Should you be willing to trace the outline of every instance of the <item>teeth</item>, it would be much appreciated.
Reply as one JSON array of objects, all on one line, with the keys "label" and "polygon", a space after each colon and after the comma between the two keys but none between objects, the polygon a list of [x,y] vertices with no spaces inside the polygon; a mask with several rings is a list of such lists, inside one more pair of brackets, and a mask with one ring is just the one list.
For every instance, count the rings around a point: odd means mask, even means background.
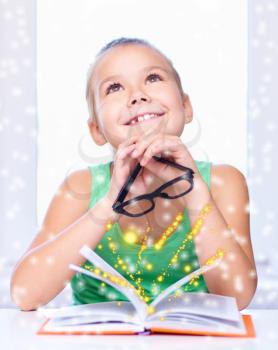
[{"label": "teeth", "polygon": [[157,114],[151,113],[153,114],[145,114],[141,116],[137,117],[139,118],[135,118],[129,123],[132,125],[138,122],[145,121],[143,120],[148,120],[150,119],[158,116],[158,114]]}]

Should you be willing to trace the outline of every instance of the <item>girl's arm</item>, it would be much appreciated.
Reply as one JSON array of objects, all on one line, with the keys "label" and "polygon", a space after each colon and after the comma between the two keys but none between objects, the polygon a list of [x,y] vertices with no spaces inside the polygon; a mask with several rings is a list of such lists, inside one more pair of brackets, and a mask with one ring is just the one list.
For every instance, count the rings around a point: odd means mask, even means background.
[{"label": "girl's arm", "polygon": [[92,208],[88,210],[91,187],[91,176],[88,169],[74,172],[62,183],[50,204],[41,229],[38,233],[30,247],[17,264],[14,269],[10,287],[12,300],[23,310],[33,310],[47,303],[63,290],[66,285],[71,279],[75,272],[67,267],[70,263],[81,264],[84,262],[84,258],[79,254],[79,250],[85,243],[93,249],[97,244],[105,232],[105,223],[109,220],[115,220],[117,216],[112,209],[112,204],[107,195],[102,199]]},{"label": "girl's arm", "polygon": [[209,191],[207,185],[200,178],[196,184],[192,192],[185,196],[185,205],[189,210],[189,216],[192,227],[197,218],[200,211],[208,202],[210,206],[210,210],[203,220],[204,223],[199,234],[195,236],[195,245],[200,265],[202,265],[220,249],[224,250],[224,256],[222,261],[219,266],[207,272],[204,277],[210,293],[232,296],[236,298],[239,310],[246,308],[249,304],[256,290],[257,284],[257,276],[250,235],[249,210],[249,198],[247,185],[243,174],[235,168],[231,166],[218,166],[212,168],[211,181],[211,191]]}]

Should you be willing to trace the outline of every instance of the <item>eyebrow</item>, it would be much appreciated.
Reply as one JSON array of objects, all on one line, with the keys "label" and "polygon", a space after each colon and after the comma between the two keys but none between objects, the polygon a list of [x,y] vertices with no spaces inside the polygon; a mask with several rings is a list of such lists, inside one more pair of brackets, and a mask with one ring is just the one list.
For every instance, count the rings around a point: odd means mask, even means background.
[{"label": "eyebrow", "polygon": [[[155,65],[151,65],[153,66],[148,66],[143,68],[141,71],[144,72],[149,71],[154,69],[158,69],[163,71],[168,74],[170,73],[170,70],[164,67]],[[122,75],[113,75],[108,77],[103,80],[102,81],[99,86],[99,91],[105,83],[110,80],[114,80],[122,77],[120,76]]]}]

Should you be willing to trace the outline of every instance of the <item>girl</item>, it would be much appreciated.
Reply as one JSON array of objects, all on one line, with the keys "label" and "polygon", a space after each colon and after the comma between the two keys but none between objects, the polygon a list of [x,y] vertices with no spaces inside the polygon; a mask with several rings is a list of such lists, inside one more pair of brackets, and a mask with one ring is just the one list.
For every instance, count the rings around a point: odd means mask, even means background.
[{"label": "girl", "polygon": [[[250,236],[248,204],[248,191],[244,175],[234,167],[227,165],[215,166],[208,162],[194,160],[180,138],[185,126],[192,121],[192,109],[189,97],[184,93],[179,76],[169,59],[145,40],[122,38],[110,42],[101,50],[88,74],[86,95],[90,114],[88,124],[92,138],[99,146],[109,142],[114,151],[113,162],[96,165],[74,172],[64,180],[50,204],[40,230],[29,248],[15,267],[11,281],[11,293],[14,303],[23,310],[34,310],[50,301],[70,282],[72,287],[74,304],[89,303],[112,300],[126,300],[124,296],[108,285],[70,270],[67,266],[71,263],[92,267],[79,255],[79,250],[85,243],[116,268],[137,287],[147,302],[151,302],[158,293],[199,266],[208,263],[213,256],[222,255],[222,260],[219,265],[185,286],[184,291],[200,291],[236,297],[239,310],[244,309],[250,302],[256,290],[257,277]],[[165,157],[194,171],[194,187],[188,194],[174,200],[156,199],[155,208],[146,214],[135,218],[114,212],[112,206],[120,190],[137,163],[141,164],[142,168],[128,194],[126,200],[143,193],[150,193],[166,182],[180,175],[176,169],[155,160],[152,156],[160,153]],[[181,193],[181,183],[176,182],[171,189],[174,193]],[[149,203],[138,203],[142,213]]]}]

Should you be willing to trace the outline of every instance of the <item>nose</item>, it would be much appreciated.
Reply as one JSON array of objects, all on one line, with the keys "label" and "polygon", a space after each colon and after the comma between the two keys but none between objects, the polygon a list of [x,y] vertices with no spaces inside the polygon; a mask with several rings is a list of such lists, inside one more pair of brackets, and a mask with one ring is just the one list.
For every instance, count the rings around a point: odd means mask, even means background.
[{"label": "nose", "polygon": [[142,92],[136,92],[138,93],[134,93],[130,99],[129,104],[129,105],[133,105],[137,103],[141,103],[142,101],[147,102],[151,101],[150,100],[149,96],[148,96]]}]

